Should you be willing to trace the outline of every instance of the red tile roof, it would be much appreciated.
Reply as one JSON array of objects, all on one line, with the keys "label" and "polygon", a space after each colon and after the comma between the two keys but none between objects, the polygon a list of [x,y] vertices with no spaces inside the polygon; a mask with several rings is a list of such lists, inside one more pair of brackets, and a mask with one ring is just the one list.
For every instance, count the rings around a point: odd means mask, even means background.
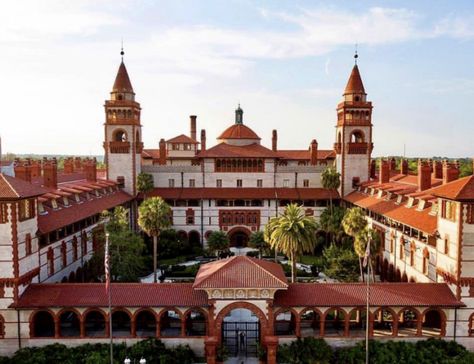
[{"label": "red tile roof", "polygon": [[[321,307],[334,306],[366,306],[366,285],[363,283],[290,283],[287,291],[277,291],[275,295],[274,306],[317,306]],[[370,306],[422,306],[455,307],[464,306],[464,304],[456,299],[449,287],[444,283],[373,283],[370,287]]]},{"label": "red tile roof", "polygon": [[288,285],[284,272],[280,264],[245,256],[235,256],[230,258],[224,259],[201,265],[192,288],[198,289],[215,288],[269,288],[286,289]]},{"label": "red tile roof", "polygon": [[[276,152],[279,158],[289,160],[311,160],[310,150],[279,150]],[[334,150],[317,150],[317,158],[321,160],[331,158],[335,158],[336,154],[335,154]]]},{"label": "red tile roof", "polygon": [[224,131],[217,139],[251,139],[260,140],[261,138],[251,129],[245,125],[241,124],[233,124]]},{"label": "red tile roof", "polygon": [[357,65],[354,65],[349,79],[345,89],[344,94],[361,93],[365,93],[365,90],[363,84],[358,67]]},{"label": "red tile roof", "polygon": [[0,200],[5,200],[18,199],[32,197],[41,195],[49,191],[46,189],[22,180],[18,178],[12,177],[4,174],[0,174]]},{"label": "red tile roof", "polygon": [[148,158],[159,159],[160,155],[159,149],[143,149],[142,154],[142,158]]},{"label": "red tile roof", "polygon": [[220,143],[213,147],[200,152],[196,157],[203,158],[228,157],[229,158],[253,157],[268,158],[277,158],[278,156],[275,152],[261,145],[256,143],[242,146],[232,145],[225,143]]},{"label": "red tile roof", "polygon": [[113,91],[116,92],[132,92],[133,94],[133,88],[131,84],[127,70],[123,62],[124,61],[122,61],[119,67],[118,71],[113,87]]},{"label": "red tile roof", "polygon": [[45,206],[45,210],[49,213],[38,216],[38,227],[41,233],[47,233],[81,220],[110,208],[123,204],[133,199],[131,196],[123,191],[116,191],[111,194],[105,195],[100,198],[93,197],[93,199],[85,201],[81,204],[73,203],[68,207],[64,207],[57,210],[49,209],[51,208]]},{"label": "red tile roof", "polygon": [[[192,283],[165,283],[161,284],[131,283],[113,283],[111,286],[112,306],[135,307],[174,306],[207,306],[208,302],[206,293],[202,291],[195,291],[192,287]],[[108,301],[104,283],[57,283],[55,284],[32,284],[28,287],[14,307],[21,308],[77,307],[107,307]]]},{"label": "red tile roof", "polygon": [[325,200],[331,197],[335,199],[339,198],[338,192],[320,188],[154,188],[147,196],[159,196],[165,199],[254,199],[275,199],[310,200]]},{"label": "red tile roof", "polygon": [[430,190],[431,194],[436,196],[453,200],[464,201],[470,201],[474,200],[474,174],[448,183]]},{"label": "red tile roof", "polygon": [[170,143],[185,143],[196,144],[200,144],[196,140],[186,135],[182,134],[178,136],[170,139],[165,142]]},{"label": "red tile roof", "polygon": [[399,222],[432,235],[436,232],[437,226],[437,217],[433,215],[430,215],[430,208],[426,208],[420,212],[416,207],[407,208],[404,204],[397,205],[393,199],[389,201],[385,200],[385,197],[379,198],[356,191],[344,197],[345,200],[363,208],[366,208],[374,212],[385,216]]}]

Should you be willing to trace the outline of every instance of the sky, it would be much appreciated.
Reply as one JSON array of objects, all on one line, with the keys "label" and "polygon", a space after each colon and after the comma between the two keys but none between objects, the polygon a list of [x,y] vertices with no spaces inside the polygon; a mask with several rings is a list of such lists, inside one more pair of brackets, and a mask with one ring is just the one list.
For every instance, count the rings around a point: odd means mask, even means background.
[{"label": "sky", "polygon": [[373,116],[375,156],[402,155],[422,157],[438,156],[465,157],[474,155],[474,122],[471,108],[474,97],[474,3],[470,1],[297,1],[236,1],[66,0],[18,1],[0,3],[0,132],[3,152],[49,154],[103,154],[104,122],[104,102],[109,96],[120,61],[120,45],[123,37],[126,64],[142,113],[144,148],[158,148],[158,140],[189,132],[189,115],[197,114],[198,130],[206,128],[208,145],[234,121],[234,111],[239,101],[244,111],[244,122],[260,136],[264,145],[270,146],[271,130],[278,129],[280,149],[306,149],[312,139],[317,139],[320,149],[330,149],[335,139],[336,108],[354,63],[353,54],[357,43],[359,56],[358,63],[368,97],[374,104]]}]

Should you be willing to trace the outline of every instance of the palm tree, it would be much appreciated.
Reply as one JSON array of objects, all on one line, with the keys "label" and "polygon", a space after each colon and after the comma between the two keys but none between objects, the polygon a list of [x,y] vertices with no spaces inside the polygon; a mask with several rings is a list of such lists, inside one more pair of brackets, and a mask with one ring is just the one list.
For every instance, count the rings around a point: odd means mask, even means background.
[{"label": "palm tree", "polygon": [[153,197],[144,201],[139,207],[139,211],[138,224],[143,231],[149,236],[153,237],[153,258],[154,278],[154,282],[157,283],[157,251],[158,239],[161,231],[167,228],[171,225],[170,216],[171,218],[171,207],[160,197]]},{"label": "palm tree", "polygon": [[[359,262],[364,258],[367,247],[368,242],[370,241],[370,249],[371,255],[374,253],[379,251],[380,245],[380,236],[375,230],[370,228],[367,226],[358,234],[357,234],[354,240],[354,249],[355,253],[359,256]],[[369,257],[369,264],[370,264],[373,277],[374,282],[375,278],[374,272],[372,259],[373,258]],[[360,264],[361,274],[362,280],[364,280],[363,277],[362,267]]]},{"label": "palm tree", "polygon": [[[327,167],[323,172],[321,176],[321,181],[323,188],[330,190],[331,192],[335,191],[339,188],[341,183],[340,180],[341,174],[332,167]],[[330,206],[331,216],[333,213],[333,209],[332,192],[329,197],[330,201]]]},{"label": "palm tree", "polygon": [[219,231],[212,231],[207,240],[207,242],[209,250],[213,251],[215,252],[217,257],[219,257],[220,253],[223,251],[228,250],[229,246],[229,239],[226,233],[222,231],[218,230]]},{"label": "palm tree", "polygon": [[317,224],[315,219],[310,216],[306,216],[304,209],[296,204],[289,204],[281,215],[270,220],[265,234],[271,247],[282,252],[290,258],[291,262],[291,270],[292,282],[294,283],[296,279],[296,258],[305,252],[310,252],[314,250],[316,242],[316,236]]},{"label": "palm tree", "polygon": [[342,221],[342,226],[346,234],[354,238],[354,249],[356,253],[359,257],[359,264],[361,279],[364,280],[363,273],[362,264],[362,260],[361,260],[365,253],[366,243],[367,245],[367,239],[364,237],[366,232],[367,222],[365,215],[362,209],[358,207],[355,207],[347,210]]},{"label": "palm tree", "polygon": [[268,245],[265,240],[263,231],[256,231],[251,234],[249,240],[249,247],[251,247],[258,250],[259,252],[259,259],[263,258],[262,257],[262,251],[263,251],[268,248]]},{"label": "palm tree", "polygon": [[137,190],[143,194],[143,198],[145,201],[146,197],[146,194],[152,190],[153,190],[154,186],[153,176],[150,174],[142,172],[143,173],[138,174],[137,179]]}]

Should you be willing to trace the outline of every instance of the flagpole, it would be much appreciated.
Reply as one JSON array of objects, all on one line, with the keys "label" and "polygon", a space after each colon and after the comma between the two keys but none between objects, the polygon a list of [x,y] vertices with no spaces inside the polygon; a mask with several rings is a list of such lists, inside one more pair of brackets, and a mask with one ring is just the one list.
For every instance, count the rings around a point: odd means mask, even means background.
[{"label": "flagpole", "polygon": [[113,364],[113,342],[112,319],[112,297],[110,279],[110,268],[109,245],[109,233],[106,233],[105,259],[105,267],[106,283],[106,287],[108,298],[108,310],[109,320],[110,352],[110,364]]},{"label": "flagpole", "polygon": [[370,265],[371,267],[370,261],[367,265],[367,280],[366,301],[366,349],[365,347],[366,353],[366,364],[369,364],[369,322],[370,308],[369,304],[370,296]]}]

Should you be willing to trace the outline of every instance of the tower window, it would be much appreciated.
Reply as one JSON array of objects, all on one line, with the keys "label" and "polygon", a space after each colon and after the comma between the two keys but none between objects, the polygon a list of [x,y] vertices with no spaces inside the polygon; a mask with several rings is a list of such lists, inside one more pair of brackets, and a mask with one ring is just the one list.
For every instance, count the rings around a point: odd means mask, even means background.
[{"label": "tower window", "polygon": [[238,187],[242,187],[242,179],[237,179],[236,186]]},{"label": "tower window", "polygon": [[114,141],[120,142],[124,142],[127,141],[127,135],[125,131],[121,130],[117,130],[114,135]]},{"label": "tower window", "polygon": [[303,182],[303,187],[309,187],[309,179],[304,179]]},{"label": "tower window", "polygon": [[217,188],[221,188],[222,186],[222,179],[217,179],[216,182],[216,186]]},{"label": "tower window", "polygon": [[118,94],[117,98],[118,100],[122,100],[123,99],[123,95],[122,94]]},{"label": "tower window", "polygon": [[263,181],[262,179],[258,179],[257,182],[257,186],[258,188],[262,188],[263,186]]},{"label": "tower window", "polygon": [[190,179],[189,182],[189,187],[194,188],[195,186],[195,179]]},{"label": "tower window", "polygon": [[355,96],[355,101],[358,102],[360,101],[360,97],[359,96]]},{"label": "tower window", "polygon": [[170,188],[174,188],[175,184],[175,180],[173,179],[169,179],[169,186]]}]

